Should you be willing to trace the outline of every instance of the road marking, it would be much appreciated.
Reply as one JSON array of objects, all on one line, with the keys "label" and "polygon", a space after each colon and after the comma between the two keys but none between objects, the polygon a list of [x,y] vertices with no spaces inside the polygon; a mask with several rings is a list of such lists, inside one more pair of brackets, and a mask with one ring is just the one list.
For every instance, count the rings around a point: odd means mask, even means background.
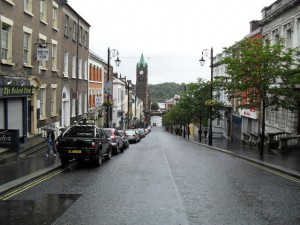
[{"label": "road marking", "polygon": [[63,172],[68,169],[70,168],[66,167],[65,168],[61,168],[58,170],[56,170],[41,177],[20,187],[10,191],[9,192],[5,194],[0,197],[0,200],[7,200],[18,194],[19,194],[41,183],[47,180],[52,177],[57,175]]},{"label": "road marking", "polygon": [[256,167],[264,170],[277,175],[285,178],[300,184],[300,179],[293,177],[277,171],[261,165],[257,164],[253,162],[247,161],[249,160],[244,159],[247,163],[252,165]]}]

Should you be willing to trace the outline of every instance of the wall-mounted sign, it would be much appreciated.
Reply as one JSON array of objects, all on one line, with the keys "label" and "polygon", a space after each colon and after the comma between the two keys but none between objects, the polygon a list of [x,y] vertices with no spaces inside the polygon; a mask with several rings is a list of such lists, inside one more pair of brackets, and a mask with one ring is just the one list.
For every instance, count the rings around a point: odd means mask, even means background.
[{"label": "wall-mounted sign", "polygon": [[95,96],[95,105],[98,107],[102,106],[102,97],[98,96]]},{"label": "wall-mounted sign", "polygon": [[7,97],[24,96],[31,96],[32,94],[32,86],[12,86],[6,85],[8,86],[0,86],[0,97]]},{"label": "wall-mounted sign", "polygon": [[37,51],[37,61],[48,61],[49,57],[49,49],[47,48],[38,48]]}]

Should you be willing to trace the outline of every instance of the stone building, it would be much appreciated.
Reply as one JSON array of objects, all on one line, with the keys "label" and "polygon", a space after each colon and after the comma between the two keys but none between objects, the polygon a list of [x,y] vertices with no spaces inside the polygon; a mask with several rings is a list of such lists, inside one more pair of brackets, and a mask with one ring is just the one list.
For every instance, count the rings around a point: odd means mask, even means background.
[{"label": "stone building", "polygon": [[[285,39],[285,48],[295,48],[300,47],[300,0],[278,0],[269,6],[264,8],[262,11],[262,18],[260,22],[260,26],[262,27],[262,37],[263,43],[269,42],[274,43],[281,37]],[[300,134],[300,114],[299,110],[293,112],[283,109],[276,110],[266,109],[266,133],[285,132],[295,134]],[[300,105],[300,99],[299,101],[299,107]]]},{"label": "stone building", "polygon": [[18,129],[20,137],[25,141],[27,137],[40,133],[42,127],[53,123],[56,127],[67,126],[80,118],[87,110],[87,63],[89,51],[89,31],[90,25],[68,5],[66,0],[58,0],[48,1],[44,0],[32,1],[1,0],[0,6],[1,47],[0,70],[0,129]]}]

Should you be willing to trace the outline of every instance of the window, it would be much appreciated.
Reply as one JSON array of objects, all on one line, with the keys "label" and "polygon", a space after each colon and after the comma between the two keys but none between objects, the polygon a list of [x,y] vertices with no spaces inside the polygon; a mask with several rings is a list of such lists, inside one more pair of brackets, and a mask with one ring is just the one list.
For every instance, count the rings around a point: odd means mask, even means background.
[{"label": "window", "polygon": [[24,11],[29,14],[32,15],[32,0],[24,0]]},{"label": "window", "polygon": [[86,59],[84,61],[84,66],[83,70],[84,74],[83,73],[84,80],[87,80],[87,63],[88,63]]},{"label": "window", "polygon": [[77,55],[73,54],[72,59],[72,78],[76,78],[76,56]]},{"label": "window", "polygon": [[82,94],[80,91],[78,98],[78,115],[82,115]]},{"label": "window", "polygon": [[25,65],[30,64],[29,61],[30,57],[29,59],[30,50],[29,46],[30,38],[30,34],[26,33],[24,33],[23,48],[23,62]]},{"label": "window", "polygon": [[275,111],[274,112],[274,125],[279,125],[279,111],[277,110]]},{"label": "window", "polygon": [[45,103],[46,96],[46,92],[45,87],[46,86],[42,85],[39,91],[38,99],[40,102],[40,120],[42,120],[46,118],[46,101]]},{"label": "window", "polygon": [[88,47],[88,33],[89,32],[85,31],[85,34],[84,45],[87,49]]},{"label": "window", "polygon": [[46,23],[46,17],[47,19],[46,11],[47,13],[46,4],[46,0],[40,0],[40,20]]},{"label": "window", "polygon": [[80,27],[79,32],[79,43],[82,44],[83,37],[81,36],[83,35],[82,31],[82,27]]},{"label": "window", "polygon": [[298,33],[297,33],[295,37],[298,37],[298,42],[296,47],[299,47],[300,45],[300,18],[298,18],[297,23],[297,29],[296,29]]},{"label": "window", "polygon": [[73,98],[72,101],[72,117],[75,117],[76,115],[76,99]]},{"label": "window", "polygon": [[[38,43],[42,44],[40,45],[43,46],[47,46],[47,37],[45,35],[41,34],[39,34],[39,39]],[[47,60],[49,59],[44,59],[46,60],[41,60],[40,63],[40,69],[45,70],[47,70]]]},{"label": "window", "polygon": [[268,108],[266,108],[265,113],[265,121],[269,123],[270,123],[270,109]]},{"label": "window", "polygon": [[1,31],[1,55],[2,63],[12,64],[12,31],[13,21],[6,18],[2,16],[0,16],[2,24]]},{"label": "window", "polygon": [[68,37],[68,33],[69,23],[69,19],[68,15],[65,15],[64,24],[64,35]]},{"label": "window", "polygon": [[78,64],[78,74],[79,72],[78,77],[80,79],[82,79],[82,59],[80,56]]},{"label": "window", "polygon": [[52,71],[57,71],[57,41],[53,40],[52,41]]},{"label": "window", "polygon": [[292,31],[293,30],[290,29],[286,30],[286,49],[292,48]]},{"label": "window", "polygon": [[55,85],[52,89],[51,102],[51,116],[55,116],[57,114],[56,111],[56,96],[57,90]]},{"label": "window", "polygon": [[273,43],[277,43],[278,42],[280,37],[279,33],[279,29],[276,29],[272,31],[272,33]]},{"label": "window", "polygon": [[64,53],[64,70],[63,74],[64,72],[64,77],[68,77],[69,76],[68,73],[68,53],[66,50]]},{"label": "window", "polygon": [[52,0],[53,5],[52,14],[52,25],[54,29],[57,29],[58,27],[58,12],[57,14],[58,10],[58,4],[53,1]]},{"label": "window", "polygon": [[87,104],[87,92],[84,92],[83,96],[84,94],[83,103],[83,107],[84,113],[87,113],[88,109]]},{"label": "window", "polygon": [[72,37],[75,42],[77,39],[77,24],[74,20],[73,22],[73,30]]}]

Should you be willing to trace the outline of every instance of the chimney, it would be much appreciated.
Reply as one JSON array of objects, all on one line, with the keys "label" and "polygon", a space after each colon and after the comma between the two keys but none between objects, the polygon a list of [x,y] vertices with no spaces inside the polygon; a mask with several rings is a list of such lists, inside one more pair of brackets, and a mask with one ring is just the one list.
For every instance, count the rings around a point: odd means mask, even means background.
[{"label": "chimney", "polygon": [[250,22],[250,33],[259,28],[260,27],[259,24],[260,21],[258,20],[254,20]]}]

